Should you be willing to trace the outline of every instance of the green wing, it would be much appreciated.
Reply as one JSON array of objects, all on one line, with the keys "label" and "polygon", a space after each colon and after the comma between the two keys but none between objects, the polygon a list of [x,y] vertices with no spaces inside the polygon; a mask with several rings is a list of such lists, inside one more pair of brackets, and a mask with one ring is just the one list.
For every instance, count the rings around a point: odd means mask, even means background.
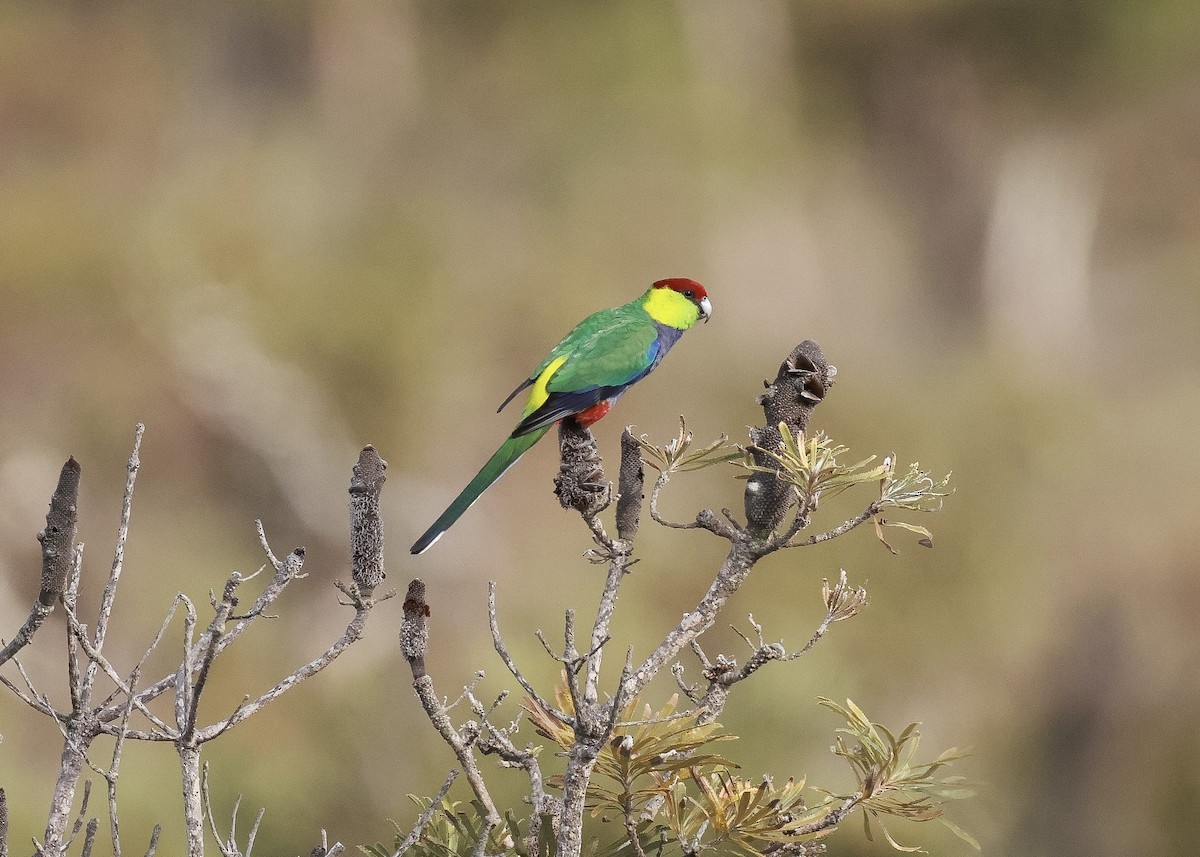
[{"label": "green wing", "polygon": [[545,380],[545,391],[534,389],[524,412],[527,416],[542,407],[549,396],[556,394],[582,393],[602,387],[624,387],[642,377],[655,364],[653,348],[657,340],[657,329],[638,300],[628,304],[594,313],[575,326],[550,352],[529,377],[510,394],[500,406],[500,410],[525,389],[535,385],[546,371],[561,358],[567,358]]},{"label": "green wing", "polygon": [[[653,349],[658,337],[657,329],[640,305],[623,306],[594,315],[572,331],[554,350],[553,356],[543,364],[548,366],[555,357],[566,355],[568,360],[548,379],[547,388],[550,392],[580,392],[593,387],[626,385],[641,377],[653,364]],[[586,323],[603,315],[595,324],[585,328]]]}]

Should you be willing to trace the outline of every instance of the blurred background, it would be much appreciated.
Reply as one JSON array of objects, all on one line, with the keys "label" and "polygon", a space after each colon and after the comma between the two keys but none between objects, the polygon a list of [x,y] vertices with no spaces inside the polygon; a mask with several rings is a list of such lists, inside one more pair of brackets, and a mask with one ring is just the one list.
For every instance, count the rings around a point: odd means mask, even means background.
[{"label": "blurred background", "polygon": [[[492,411],[556,340],[588,312],[632,299],[660,276],[692,276],[707,285],[716,311],[597,430],[610,462],[625,423],[663,442],[683,412],[698,438],[745,438],[761,383],[800,339],[818,339],[840,376],[813,423],[862,456],[889,453],[953,477],[957,491],[940,514],[907,518],[935,531],[934,551],[898,536],[894,558],[864,528],[840,540],[762,562],[723,618],[799,648],[821,619],[820,582],[842,568],[871,591],[871,606],[797,662],[769,667],[735,693],[722,721],[742,739],[728,750],[750,775],[801,776],[836,791],[851,780],[828,748],[836,722],[814,697],[852,698],[876,719],[896,727],[923,720],[927,752],[967,745],[980,795],[950,811],[994,855],[1192,855],[1200,835],[1198,488],[1187,427],[1200,416],[1200,17],[1192,0],[854,0],[569,4],[362,2],[4,3],[0,28],[0,636],[11,637],[37,594],[39,530],[62,462],[72,453],[83,463],[80,539],[86,543],[83,603],[93,609],[110,561],[135,422],[148,425],[109,657],[130,669],[179,590],[203,606],[230,572],[263,564],[252,521],[261,518],[277,554],[305,544],[309,577],[289,590],[271,627],[257,629],[220,660],[201,718],[215,721],[324,649],[350,620],[331,582],[348,574],[346,490],[358,447],[373,442],[390,463],[385,499],[389,585],[425,578],[434,612],[431,675],[451,698],[481,668],[485,696],[513,686],[491,650],[485,619],[486,580],[498,580],[501,621],[517,660],[546,687],[557,677],[532,632],[559,633],[564,608],[591,609],[603,580],[582,558],[589,535],[551,496],[554,444],[538,446],[426,556],[406,550],[505,436],[517,415]],[[208,747],[216,811],[267,806],[258,848],[269,854],[307,854],[323,827],[348,845],[385,839],[417,814],[405,794],[433,794],[453,761],[418,707],[396,645],[399,599],[373,612],[367,638],[326,672]],[[614,644],[645,654],[705,589],[724,552],[715,537],[642,525],[641,562],[624,588]],[[57,730],[5,691],[0,697],[0,782],[9,796],[14,844],[41,836],[62,742]],[[121,784],[126,848],[142,849],[154,822],[164,823],[162,854],[182,851],[177,762],[168,747],[128,749]],[[676,518],[741,502],[736,472],[716,467],[672,482],[664,506]],[[65,707],[60,610],[21,657],[41,691]],[[893,824],[897,838],[939,854],[970,853],[941,827]],[[853,822],[828,842],[838,855],[883,854]],[[814,527],[833,527],[870,500],[869,492],[827,504]],[[745,646],[722,623],[704,645],[742,658]],[[178,626],[153,661],[160,675],[179,651]],[[520,795],[520,778],[491,771],[501,799]],[[669,678],[646,694],[656,707],[673,691]]]}]

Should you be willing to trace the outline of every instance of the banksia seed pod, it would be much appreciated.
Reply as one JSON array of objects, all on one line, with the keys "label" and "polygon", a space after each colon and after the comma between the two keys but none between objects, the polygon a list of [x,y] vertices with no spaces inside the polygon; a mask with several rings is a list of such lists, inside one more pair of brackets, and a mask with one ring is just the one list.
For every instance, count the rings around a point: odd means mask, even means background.
[{"label": "banksia seed pod", "polygon": [[564,419],[559,424],[560,470],[554,480],[556,494],[563,508],[575,510],[584,515],[596,515],[607,506],[609,489],[593,434],[589,429],[582,427],[572,419]]},{"label": "banksia seed pod", "polygon": [[[828,363],[816,341],[805,340],[794,349],[780,366],[776,378],[758,398],[766,419],[763,427],[750,430],[751,452],[755,464],[761,467],[773,467],[775,463],[764,451],[779,452],[783,446],[778,426],[785,423],[795,436],[805,431],[813,410],[824,398],[836,374],[836,368]],[[748,479],[744,498],[746,516],[752,534],[760,538],[765,537],[780,524],[793,501],[793,491],[772,473],[756,471]]]},{"label": "banksia seed pod", "polygon": [[362,449],[354,469],[349,489],[350,497],[350,541],[352,566],[351,575],[353,581],[362,595],[368,598],[386,576],[383,566],[384,535],[382,522],[379,513],[379,495],[386,478],[385,471],[387,465],[371,444]]},{"label": "banksia seed pod", "polygon": [[616,517],[619,538],[623,540],[633,540],[638,530],[644,486],[644,468],[640,446],[627,427],[621,437],[621,459],[620,463]]},{"label": "banksia seed pod", "polygon": [[77,529],[77,506],[81,468],[79,463],[71,456],[61,469],[57,487],[51,498],[46,520],[46,527],[37,537],[42,546],[42,568],[39,601],[44,607],[51,607],[65,590],[74,552],[74,545]]}]

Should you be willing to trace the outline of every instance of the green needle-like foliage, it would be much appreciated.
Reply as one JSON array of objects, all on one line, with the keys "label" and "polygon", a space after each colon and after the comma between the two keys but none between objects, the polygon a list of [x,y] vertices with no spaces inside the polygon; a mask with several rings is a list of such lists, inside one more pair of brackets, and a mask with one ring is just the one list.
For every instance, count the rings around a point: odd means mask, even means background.
[{"label": "green needle-like foliage", "polygon": [[[916,821],[937,820],[977,849],[975,840],[943,816],[946,802],[973,794],[962,777],[934,775],[964,754],[952,748],[928,763],[915,761],[920,735],[914,722],[897,735],[871,720],[850,700],[844,707],[824,698],[818,701],[846,719],[832,749],[849,762],[858,784],[852,795],[815,788],[824,798],[813,808],[804,803],[805,780],[789,779],[778,787],[769,779],[748,780],[736,775],[737,764],[708,750],[715,742],[733,740],[714,723],[699,724],[694,713],[677,714],[679,697],[674,696],[657,712],[643,705],[638,721],[632,719],[639,706],[635,700],[624,709],[612,740],[601,750],[587,794],[592,817],[607,821],[624,820],[624,836],[593,842],[593,857],[635,853],[629,837],[636,836],[642,854],[711,854],[756,857],[783,852],[796,855],[821,853],[820,841],[832,833],[849,813],[862,809],[870,833],[873,818],[890,844],[898,850],[916,850],[900,845],[878,819],[888,816]],[[574,731],[529,699],[524,705],[537,732],[566,751],[573,744]],[[561,686],[555,695],[559,709],[571,713],[569,693]],[[450,857],[443,852],[430,857]]]},{"label": "green needle-like foliage", "polygon": [[809,436],[794,433],[782,422],[779,426],[783,448],[779,451],[763,450],[779,467],[765,467],[753,464],[748,456],[739,464],[749,470],[772,473],[795,488],[805,507],[813,507],[820,496],[833,496],[855,485],[872,482],[888,476],[887,463],[867,468],[877,457],[872,456],[850,465],[841,464],[837,459],[848,452],[848,448],[834,442],[821,431]]},{"label": "green needle-like foliage", "polygon": [[888,456],[878,465],[874,455],[849,465],[838,460],[850,450],[819,431],[811,435],[793,433],[787,424],[779,425],[782,447],[780,451],[760,450],[775,463],[771,466],[756,465],[748,452],[734,463],[748,470],[771,473],[795,490],[800,509],[808,511],[815,509],[822,498],[832,497],[854,486],[878,482],[880,494],[871,507],[877,537],[890,552],[897,553],[883,536],[883,527],[895,527],[917,534],[925,546],[932,547],[932,533],[924,527],[906,522],[887,519],[877,514],[888,508],[931,513],[941,508],[943,498],[954,492],[948,487],[951,473],[938,480],[914,463],[901,475],[897,476],[895,455]]},{"label": "green needle-like foliage", "polygon": [[[477,800],[465,805],[460,802],[443,799],[439,810],[433,816],[408,854],[418,857],[470,857],[484,828],[485,811]],[[517,846],[521,841],[516,819],[509,817],[491,832],[486,853],[491,854],[515,853],[525,857]],[[395,842],[390,847],[380,843],[369,846],[359,846],[360,851],[372,857],[390,857],[405,838],[406,833],[393,821],[397,832]],[[423,811],[429,807],[432,799],[409,795],[410,799]]]},{"label": "green needle-like foliage", "polygon": [[[734,736],[719,734],[721,727],[718,723],[699,724],[695,713],[676,715],[679,698],[675,694],[656,713],[647,705],[642,708],[642,718],[634,718],[639,705],[635,699],[625,708],[612,738],[600,752],[588,792],[593,818],[614,810],[629,815],[643,812],[648,804],[660,796],[663,785],[680,773],[695,768],[711,769],[737,767],[734,763],[719,755],[703,751],[706,746],[719,742],[734,740]],[[569,749],[574,741],[574,732],[530,700],[525,705],[532,723],[539,734],[553,741],[564,750]],[[571,710],[569,696],[561,686],[557,692],[557,702],[566,712]]]},{"label": "green needle-like foliage", "polygon": [[661,446],[651,443],[644,435],[636,439],[645,454],[646,463],[665,474],[697,470],[717,464],[738,460],[743,457],[743,452],[731,448],[725,435],[697,450],[692,450],[693,434],[686,429],[685,420],[681,415],[679,430],[676,437]]},{"label": "green needle-like foliage", "polygon": [[972,796],[973,792],[961,776],[934,776],[942,769],[966,755],[955,748],[948,749],[930,762],[915,761],[920,740],[919,723],[911,723],[897,736],[885,727],[870,720],[859,707],[849,700],[842,706],[825,697],[818,702],[843,717],[848,725],[838,729],[833,751],[848,762],[858,781],[858,789],[852,795],[839,795],[827,791],[832,803],[850,802],[864,811],[864,823],[868,837],[872,839],[871,820],[875,819],[890,845],[900,851],[918,851],[922,849],[899,845],[880,819],[884,816],[919,821],[937,820],[978,850],[979,846],[975,839],[943,816],[948,801]]}]

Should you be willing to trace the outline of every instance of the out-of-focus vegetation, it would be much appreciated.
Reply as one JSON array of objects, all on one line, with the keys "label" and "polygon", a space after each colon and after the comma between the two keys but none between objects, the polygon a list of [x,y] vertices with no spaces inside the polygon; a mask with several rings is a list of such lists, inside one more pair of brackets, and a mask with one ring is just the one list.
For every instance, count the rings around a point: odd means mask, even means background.
[{"label": "out-of-focus vegetation", "polygon": [[[221,664],[213,709],[264,689],[338,633],[332,578],[347,574],[345,474],[362,443],[373,442],[391,463],[385,501],[392,584],[423,576],[443,643],[429,667],[447,689],[484,666],[501,689],[484,620],[485,580],[498,579],[507,628],[549,627],[597,590],[582,531],[549,494],[554,450],[537,448],[430,553],[416,560],[403,552],[512,426],[490,411],[569,326],[592,310],[626,301],[659,276],[691,275],[709,287],[716,313],[597,432],[612,459],[625,422],[662,440],[684,411],[698,437],[739,433],[754,417],[757,385],[799,339],[816,338],[841,372],[814,425],[859,452],[892,453],[954,476],[958,492],[938,521],[934,552],[896,538],[894,559],[866,532],[763,563],[738,598],[771,635],[803,641],[821,614],[813,589],[841,566],[869,584],[873,607],[808,656],[736,698],[722,718],[751,772],[804,773],[834,788],[840,769],[811,700],[852,697],[886,723],[922,719],[930,743],[974,746],[968,772],[988,787],[955,817],[995,855],[1190,855],[1200,834],[1197,527],[1190,426],[1200,415],[1200,18],[1189,0],[827,2],[509,4],[369,1],[356,3],[4,4],[0,23],[0,629],[16,629],[37,592],[39,530],[58,469],[70,453],[84,464],[79,536],[86,544],[83,601],[94,600],[109,560],[134,422],[147,422],[122,595],[112,632],[138,657],[177,589],[200,600],[231,571],[261,565],[252,519],[262,517],[273,544],[308,546],[305,619],[262,632],[257,658]],[[451,762],[413,701],[392,634],[376,632],[344,665],[213,747],[213,799],[268,805],[258,843],[265,853],[307,853],[322,825],[344,842],[374,842],[416,815],[404,794],[432,794]],[[647,529],[615,631],[645,650],[694,598],[720,547],[700,534]],[[20,835],[40,835],[61,737],[8,695],[0,697],[0,776]],[[143,842],[155,820],[179,843],[172,755],[136,746],[127,751],[123,831]],[[695,473],[668,505],[733,505],[743,485],[720,466]],[[557,674],[534,637],[509,634],[515,656],[545,685]],[[34,675],[52,675],[57,615],[22,659]],[[844,830],[829,842],[842,854],[881,853]],[[924,844],[942,854],[962,846],[949,833]]]}]

